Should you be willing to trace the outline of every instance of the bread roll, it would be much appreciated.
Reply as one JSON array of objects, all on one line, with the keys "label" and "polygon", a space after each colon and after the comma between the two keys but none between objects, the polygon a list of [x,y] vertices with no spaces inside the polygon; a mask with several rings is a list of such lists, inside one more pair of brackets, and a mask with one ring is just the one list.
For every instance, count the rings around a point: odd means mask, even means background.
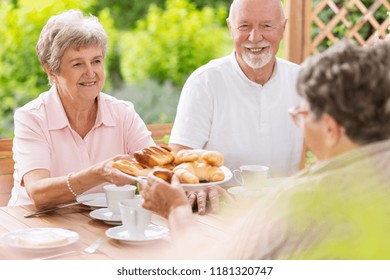
[{"label": "bread roll", "polygon": [[194,163],[183,163],[174,168],[173,172],[178,176],[180,183],[191,184],[198,184],[200,181],[198,177],[197,175],[196,177],[195,170],[193,164]]},{"label": "bread roll", "polygon": [[209,151],[201,149],[189,150],[187,150],[183,149],[185,150],[180,150],[175,156],[175,162],[176,164],[180,164],[186,162],[193,162],[195,161],[207,163],[208,165],[217,166],[222,166],[224,162],[224,158],[221,153],[220,153],[216,151]]}]

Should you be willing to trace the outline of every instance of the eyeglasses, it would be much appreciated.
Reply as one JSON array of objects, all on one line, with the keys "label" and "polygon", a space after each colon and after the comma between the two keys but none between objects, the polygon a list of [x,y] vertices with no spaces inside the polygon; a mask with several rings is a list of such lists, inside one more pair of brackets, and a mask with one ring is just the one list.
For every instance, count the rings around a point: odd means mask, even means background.
[{"label": "eyeglasses", "polygon": [[303,125],[305,119],[309,113],[310,113],[308,109],[301,109],[299,105],[298,105],[289,109],[289,113],[296,125],[301,128]]}]

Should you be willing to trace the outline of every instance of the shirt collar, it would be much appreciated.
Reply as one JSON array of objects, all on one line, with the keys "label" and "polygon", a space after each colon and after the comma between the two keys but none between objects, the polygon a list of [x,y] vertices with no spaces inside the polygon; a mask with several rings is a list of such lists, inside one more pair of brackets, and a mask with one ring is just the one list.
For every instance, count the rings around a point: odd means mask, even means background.
[{"label": "shirt collar", "polygon": [[[233,51],[229,56],[231,62],[236,70],[239,74],[241,78],[249,83],[254,86],[263,87],[263,86],[254,82],[249,79],[248,78],[242,70],[237,60],[235,53],[235,51]],[[277,76],[278,72],[278,67],[279,61],[278,63],[278,59],[276,56],[273,72],[270,78],[266,83],[264,86],[273,81],[276,76]]]},{"label": "shirt collar", "polygon": [[[56,87],[52,86],[48,93],[45,97],[45,101],[47,114],[48,130],[58,130],[70,125],[60,98],[57,91]],[[98,127],[102,125],[111,126],[115,126],[116,124],[112,115],[112,114],[104,101],[106,99],[103,93],[100,93],[97,98],[98,98],[98,109],[96,122],[94,127]]]}]

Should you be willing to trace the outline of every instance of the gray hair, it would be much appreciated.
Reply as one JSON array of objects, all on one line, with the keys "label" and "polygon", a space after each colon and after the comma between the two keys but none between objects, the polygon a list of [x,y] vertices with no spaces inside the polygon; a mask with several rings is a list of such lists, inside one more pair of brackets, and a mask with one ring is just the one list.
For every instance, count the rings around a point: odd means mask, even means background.
[{"label": "gray hair", "polygon": [[[105,30],[96,17],[92,15],[88,17],[84,16],[82,12],[78,10],[69,10],[58,15],[51,17],[43,28],[36,46],[38,57],[42,66],[47,65],[54,73],[59,73],[60,62],[64,52],[70,48],[80,49],[81,47],[92,46],[97,46],[101,48],[104,56],[107,48],[107,36]],[[52,83],[49,75],[49,81],[51,85]]]},{"label": "gray hair", "polygon": [[320,55],[314,56],[306,60],[303,65],[298,78],[297,87],[298,93],[305,98],[315,119],[319,118],[326,113],[332,116],[345,130],[346,134],[353,142],[362,145],[390,138],[390,42],[383,41],[370,47],[360,47],[347,40],[343,40]]}]

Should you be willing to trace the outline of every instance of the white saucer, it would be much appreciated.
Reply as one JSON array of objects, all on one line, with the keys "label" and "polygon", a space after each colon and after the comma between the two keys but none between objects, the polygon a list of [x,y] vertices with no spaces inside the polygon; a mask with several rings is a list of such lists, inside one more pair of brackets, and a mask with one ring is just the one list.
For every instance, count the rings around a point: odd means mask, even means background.
[{"label": "white saucer", "polygon": [[[1,236],[0,241],[6,245],[18,249],[22,249],[26,251],[35,252],[43,252],[50,251],[70,245],[76,242],[79,238],[79,233],[70,230],[59,228],[28,228],[25,229],[7,233]],[[31,236],[37,240],[48,237],[53,235],[62,238],[66,238],[66,241],[59,244],[42,245],[33,246],[32,244],[20,242],[20,239],[29,236]],[[42,242],[46,240],[43,239]]]},{"label": "white saucer", "polygon": [[227,190],[228,192],[229,193],[233,195],[239,195],[247,191],[247,188],[243,186],[234,186],[236,187],[231,187]]},{"label": "white saucer", "polygon": [[141,237],[134,238],[130,236],[129,232],[123,227],[125,226],[118,226],[108,229],[105,233],[108,237],[128,243],[133,244],[143,244],[158,240],[167,236],[168,236],[169,230],[169,229],[163,226],[156,225],[152,224],[150,224],[145,231],[145,236]]},{"label": "white saucer", "polygon": [[107,207],[107,203],[106,198],[104,193],[92,193],[83,195],[77,197],[77,201],[80,202],[85,205],[98,208]]},{"label": "white saucer", "polygon": [[102,208],[94,210],[88,214],[93,218],[95,219],[103,221],[108,224],[113,225],[120,225],[122,224],[120,215],[114,216],[113,215],[111,211],[107,208]]}]

